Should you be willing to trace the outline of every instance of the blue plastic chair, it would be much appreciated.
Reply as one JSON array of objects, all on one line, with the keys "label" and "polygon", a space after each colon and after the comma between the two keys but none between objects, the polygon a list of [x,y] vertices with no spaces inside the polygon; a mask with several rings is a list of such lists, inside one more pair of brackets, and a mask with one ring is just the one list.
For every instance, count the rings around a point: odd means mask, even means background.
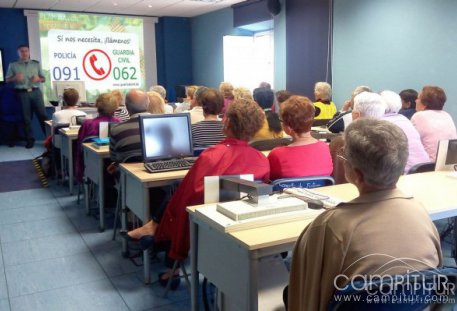
[{"label": "blue plastic chair", "polygon": [[[368,286],[366,282],[353,280],[353,283],[349,283],[346,289],[335,293],[327,308],[328,311],[344,311],[348,310],[355,311],[367,310],[374,311],[411,311],[422,310],[429,305],[436,304],[452,303],[456,298],[457,268],[444,267],[439,269],[433,269],[401,275],[393,276],[390,278],[378,279],[369,284],[369,291],[360,289]],[[406,297],[405,303],[400,303],[399,297]]]},{"label": "blue plastic chair", "polygon": [[283,178],[272,181],[273,191],[278,192],[276,191],[281,191],[287,188],[314,188],[332,185],[336,184],[334,180],[331,176],[311,176],[309,177]]}]

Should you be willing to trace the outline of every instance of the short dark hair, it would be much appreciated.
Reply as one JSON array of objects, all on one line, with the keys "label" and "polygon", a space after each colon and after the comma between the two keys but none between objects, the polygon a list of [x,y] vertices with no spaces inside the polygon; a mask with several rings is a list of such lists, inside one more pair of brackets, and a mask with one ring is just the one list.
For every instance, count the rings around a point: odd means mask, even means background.
[{"label": "short dark hair", "polygon": [[210,88],[203,90],[203,91],[198,98],[199,105],[201,105],[203,109],[203,112],[208,115],[218,115],[222,110],[224,102],[224,98],[221,93],[217,90],[212,88]]},{"label": "short dark hair", "polygon": [[424,86],[420,95],[420,100],[427,110],[442,110],[447,99],[446,95],[443,89],[437,86]]},{"label": "short dark hair", "polygon": [[412,89],[405,89],[400,92],[399,95],[403,101],[410,104],[410,108],[413,109],[417,108],[416,107],[416,100],[418,96],[418,92],[416,90]]},{"label": "short dark hair", "polygon": [[279,90],[281,91],[277,91],[275,95],[276,95],[276,98],[279,104],[283,103],[286,100],[292,96],[292,95],[293,94],[286,90]]},{"label": "short dark hair", "polygon": [[77,90],[73,88],[67,88],[69,89],[65,89],[63,95],[63,100],[66,106],[75,106],[77,103],[79,99],[79,94]]},{"label": "short dark hair", "polygon": [[256,88],[253,93],[253,97],[254,99],[262,109],[269,109],[273,105],[274,99],[274,93],[271,89],[265,88]]},{"label": "short dark hair", "polygon": [[22,44],[18,46],[17,49],[18,50],[25,47],[28,48],[29,48],[29,45],[27,44]]}]

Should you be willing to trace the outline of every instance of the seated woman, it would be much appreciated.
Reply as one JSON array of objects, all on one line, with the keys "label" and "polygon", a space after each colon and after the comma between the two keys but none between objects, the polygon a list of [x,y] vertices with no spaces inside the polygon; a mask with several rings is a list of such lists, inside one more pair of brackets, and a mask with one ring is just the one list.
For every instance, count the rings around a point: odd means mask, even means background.
[{"label": "seated woman", "polygon": [[112,93],[111,94],[116,101],[118,106],[118,107],[114,113],[114,117],[120,119],[122,123],[123,122],[129,120],[130,116],[125,106],[124,97],[122,93],[118,90],[114,90],[110,92]]},{"label": "seated woman", "polygon": [[192,138],[194,147],[206,147],[214,145],[218,143],[225,138],[223,131],[223,123],[218,119],[218,115],[221,111],[224,103],[224,98],[216,89],[205,89],[198,99],[203,109],[204,120],[194,124],[192,124]]},{"label": "seated woman", "polygon": [[162,97],[158,92],[154,91],[148,91],[147,94],[149,101],[148,112],[152,114],[164,114],[165,112],[165,107],[166,103]]},{"label": "seated woman", "polygon": [[229,82],[221,82],[219,88],[219,90],[223,96],[224,100],[223,104],[223,108],[221,110],[223,115],[224,114],[225,114],[227,110],[230,105],[234,100],[234,89],[233,85]]},{"label": "seated woman", "polygon": [[425,86],[419,95],[416,102],[416,108],[417,112],[412,116],[411,121],[418,131],[420,135],[422,143],[429,156],[430,160],[434,162],[436,159],[437,150],[439,141],[457,138],[457,134],[456,127],[452,118],[448,113],[442,110],[446,101],[446,95],[443,89],[437,86]]},{"label": "seated woman", "polygon": [[99,136],[99,126],[101,122],[121,122],[121,120],[113,116],[117,108],[117,99],[109,93],[105,93],[98,96],[96,100],[96,105],[98,113],[98,117],[91,119],[86,119],[79,130],[78,135],[77,141],[76,156],[76,166],[75,168],[76,178],[78,182],[82,182],[84,173],[84,161],[83,156],[82,143],[85,138],[92,136]]},{"label": "seated woman", "polygon": [[297,96],[292,96],[281,105],[280,114],[283,124],[284,131],[292,137],[292,143],[287,146],[274,148],[269,154],[268,157],[270,164],[270,176],[272,180],[283,178],[309,176],[326,175],[330,175],[333,169],[332,160],[329,148],[327,144],[317,140],[311,136],[311,127],[314,120],[314,107],[311,101],[307,97]]},{"label": "seated woman", "polygon": [[[127,233],[128,238],[139,239],[146,236],[154,236],[155,241],[170,241],[169,259],[166,263],[169,269],[174,260],[181,260],[187,258],[190,246],[189,235],[189,219],[185,207],[204,203],[204,193],[203,188],[205,176],[237,175],[242,174],[253,174],[255,179],[269,181],[269,163],[265,156],[260,152],[249,146],[248,142],[260,128],[265,118],[262,109],[253,101],[240,99],[231,104],[225,116],[224,123],[224,132],[227,138],[214,146],[207,149],[202,153],[187,174],[167,205],[160,223],[152,221],[141,227]],[[171,269],[160,276],[160,283],[165,284],[170,276]]]},{"label": "seated woman", "polygon": [[278,114],[271,111],[271,107],[274,102],[274,92],[268,88],[262,87],[254,90],[253,95],[254,99],[258,104],[265,112],[266,117],[261,129],[254,136],[253,140],[259,140],[268,139],[283,138],[284,134]]},{"label": "seated woman", "polygon": [[332,90],[330,84],[326,82],[316,82],[314,89],[314,94],[316,102],[315,101],[314,106],[320,109],[320,113],[314,119],[331,119],[337,111],[335,104],[331,101],[332,97]]},{"label": "seated woman", "polygon": [[416,90],[412,89],[405,89],[407,90],[403,90],[398,94],[401,98],[402,103],[402,107],[399,111],[398,113],[403,115],[409,119],[411,119],[414,114],[415,114],[416,110],[416,101],[418,96],[418,92]]},{"label": "seated woman", "polygon": [[345,148],[341,155],[345,162],[344,167],[348,181],[357,187],[360,196],[353,200],[323,212],[310,224],[304,230],[296,242],[291,265],[288,293],[288,310],[326,310],[337,288],[343,288],[356,277],[369,281],[378,277],[436,268],[442,264],[442,257],[439,233],[422,204],[396,188],[397,181],[403,173],[408,155],[408,145],[406,137],[401,129],[387,121],[371,119],[360,119],[349,125],[344,134]]}]

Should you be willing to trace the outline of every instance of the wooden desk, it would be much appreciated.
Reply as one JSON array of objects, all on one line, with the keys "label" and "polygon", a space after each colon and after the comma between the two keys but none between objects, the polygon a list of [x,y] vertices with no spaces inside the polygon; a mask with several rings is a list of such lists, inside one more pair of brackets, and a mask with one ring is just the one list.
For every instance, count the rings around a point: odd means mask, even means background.
[{"label": "wooden desk", "polygon": [[[148,222],[151,219],[150,212],[149,188],[168,186],[173,184],[178,181],[182,180],[189,170],[184,170],[156,173],[149,173],[144,167],[144,163],[124,163],[120,165],[120,177],[122,205],[122,209],[128,208],[144,223]],[[148,251],[143,252],[144,272],[145,284],[150,283],[149,260]],[[126,231],[127,227],[125,217],[122,217],[122,229]],[[124,240],[122,245],[123,254],[126,254],[127,248],[126,242]],[[267,157],[270,151],[261,151]]]},{"label": "wooden desk", "polygon": [[316,139],[324,139],[328,141],[330,141],[335,138],[342,135],[342,133],[333,133],[329,131],[326,127],[321,127],[313,126],[311,129],[311,135]]},{"label": "wooden desk", "polygon": [[[104,160],[109,158],[109,146],[94,147],[94,143],[84,143],[83,146],[84,163],[85,165],[84,174],[84,178],[90,180],[98,186],[98,196],[99,218],[100,222],[99,227],[100,231],[104,231],[105,227],[104,220],[104,174]],[[85,207],[88,214],[89,214],[89,205],[88,186],[86,181],[84,184],[84,189]]]},{"label": "wooden desk", "polygon": [[[74,172],[73,149],[73,142],[77,140],[79,128],[74,129],[61,129],[59,130],[61,137],[61,167],[64,168],[65,158],[67,159],[68,163],[69,189],[70,195],[74,194],[73,193],[74,183]],[[65,179],[65,174],[63,174],[62,178]]]},{"label": "wooden desk", "polygon": [[[189,170],[183,170],[159,173],[150,173],[146,171],[143,163],[125,163],[120,165],[120,177],[122,205],[122,211],[126,208],[130,209],[143,223],[147,223],[151,219],[150,212],[150,207],[149,188],[166,186],[174,183],[184,178]],[[143,251],[144,282],[147,284],[150,283],[150,263],[148,251]],[[127,229],[127,223],[125,217],[121,217],[122,227],[123,231]],[[123,254],[126,254],[127,248],[126,241],[122,240],[122,246]]]},{"label": "wooden desk", "polygon": [[45,123],[45,128],[46,138],[50,136],[51,134],[52,136],[52,120],[47,120],[43,123]]},{"label": "wooden desk", "polygon": [[[224,301],[236,301],[237,310],[248,310],[253,311],[258,309],[258,264],[261,258],[276,254],[293,249],[296,240],[311,220],[297,221],[229,233],[224,233],[215,229],[195,213],[196,209],[201,206],[187,207],[191,221],[190,227],[191,239],[191,272],[192,310],[198,310],[198,272],[201,272],[224,293]],[[426,173],[402,176],[398,184],[399,188],[407,194],[411,194],[424,204],[432,220],[440,219],[457,216],[457,196],[455,192],[457,188],[457,179],[448,177],[446,172],[432,172]],[[313,189],[319,192],[348,201],[358,196],[357,189],[350,183]]]}]

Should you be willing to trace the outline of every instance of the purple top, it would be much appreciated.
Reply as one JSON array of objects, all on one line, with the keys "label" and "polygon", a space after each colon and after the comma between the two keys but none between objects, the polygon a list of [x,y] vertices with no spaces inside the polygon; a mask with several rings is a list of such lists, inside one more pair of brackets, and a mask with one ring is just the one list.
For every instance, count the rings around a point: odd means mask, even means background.
[{"label": "purple top", "polygon": [[78,133],[77,145],[76,150],[76,154],[75,175],[78,182],[80,182],[83,180],[84,170],[84,162],[82,148],[82,143],[85,138],[92,136],[99,137],[99,124],[102,122],[113,122],[117,123],[122,122],[117,117],[105,116],[101,115],[94,119],[86,119],[81,126]]},{"label": "purple top", "polygon": [[419,133],[413,125],[410,120],[403,115],[395,113],[388,113],[383,116],[383,120],[388,121],[396,125],[402,129],[406,136],[408,140],[408,147],[409,155],[405,169],[405,173],[408,172],[411,167],[417,164],[422,163],[430,162],[429,157],[422,144]]}]

